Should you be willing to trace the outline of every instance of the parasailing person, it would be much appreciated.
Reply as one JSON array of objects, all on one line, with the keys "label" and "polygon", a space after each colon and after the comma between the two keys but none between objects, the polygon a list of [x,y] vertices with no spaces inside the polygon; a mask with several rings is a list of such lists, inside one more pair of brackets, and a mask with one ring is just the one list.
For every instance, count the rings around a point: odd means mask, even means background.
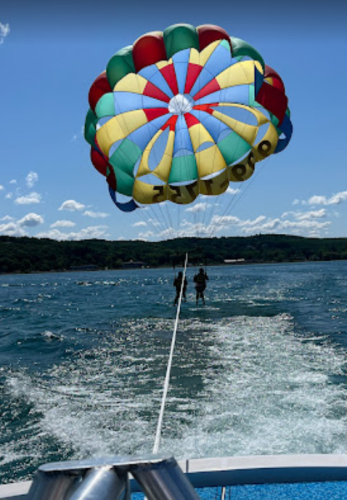
[{"label": "parasailing person", "polygon": [[198,299],[201,298],[204,305],[205,305],[204,292],[206,288],[206,281],[209,280],[207,273],[205,272],[203,268],[200,268],[198,273],[194,276],[194,283],[196,283],[195,287],[196,291],[196,305],[198,305]]},{"label": "parasailing person", "polygon": [[[173,285],[176,289],[176,295],[174,303],[174,305],[177,305],[182,287],[183,273],[180,271],[175,279],[173,283]],[[183,300],[186,301],[187,278],[184,278],[184,281],[182,293]]]}]

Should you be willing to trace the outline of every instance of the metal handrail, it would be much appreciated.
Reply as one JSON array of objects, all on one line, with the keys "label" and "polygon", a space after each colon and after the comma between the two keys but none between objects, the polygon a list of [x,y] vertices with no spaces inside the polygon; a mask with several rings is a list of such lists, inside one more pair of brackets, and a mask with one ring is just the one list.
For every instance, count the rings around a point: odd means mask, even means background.
[{"label": "metal handrail", "polygon": [[173,457],[150,456],[146,457],[116,457],[93,460],[63,462],[47,464],[39,467],[28,494],[28,500],[121,500],[130,498],[130,473],[137,482],[148,500],[199,500],[198,496],[189,480],[182,471]]}]

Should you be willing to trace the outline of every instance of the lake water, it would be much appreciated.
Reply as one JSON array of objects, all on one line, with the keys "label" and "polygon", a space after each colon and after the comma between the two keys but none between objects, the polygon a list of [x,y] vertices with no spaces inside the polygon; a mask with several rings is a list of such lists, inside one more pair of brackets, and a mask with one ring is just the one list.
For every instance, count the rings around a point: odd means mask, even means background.
[{"label": "lake water", "polygon": [[[188,268],[188,301],[182,305],[170,387],[164,418],[161,451],[172,453],[178,458],[190,458],[235,455],[311,453],[347,453],[347,261],[336,262],[212,267],[207,270],[210,279],[206,293],[206,306],[195,306],[192,278],[196,269]],[[4,276],[0,277],[0,482],[29,479],[39,464],[51,461],[121,454],[138,454],[152,452],[175,316],[173,269],[160,269]]]}]

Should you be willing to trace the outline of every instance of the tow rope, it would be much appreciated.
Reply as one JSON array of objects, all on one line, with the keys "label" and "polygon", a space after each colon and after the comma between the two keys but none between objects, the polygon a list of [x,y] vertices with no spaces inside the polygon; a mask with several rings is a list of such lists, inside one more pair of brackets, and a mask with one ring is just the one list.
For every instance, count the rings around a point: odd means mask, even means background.
[{"label": "tow rope", "polygon": [[170,353],[168,362],[167,367],[165,380],[164,384],[163,393],[160,412],[158,420],[156,435],[153,450],[153,454],[157,453],[159,449],[164,411],[166,402],[169,385],[171,369],[174,350],[179,319],[184,285],[185,281],[186,271],[188,260],[188,253],[186,253],[183,275],[177,310],[175,324],[172,339]]}]

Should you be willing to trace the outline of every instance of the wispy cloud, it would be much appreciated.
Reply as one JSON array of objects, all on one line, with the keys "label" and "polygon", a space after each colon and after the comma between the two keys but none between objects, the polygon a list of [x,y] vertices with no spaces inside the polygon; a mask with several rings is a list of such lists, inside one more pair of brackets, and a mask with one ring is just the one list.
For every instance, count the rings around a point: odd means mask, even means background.
[{"label": "wispy cloud", "polygon": [[76,224],[74,222],[67,220],[59,220],[49,226],[52,228],[65,227],[74,227]]},{"label": "wispy cloud", "polygon": [[85,209],[86,207],[85,205],[74,200],[66,200],[66,201],[62,203],[62,204],[58,210],[79,211]]},{"label": "wispy cloud", "polygon": [[303,212],[298,211],[296,212],[291,211],[287,212],[284,212],[280,218],[284,218],[289,216],[293,217],[298,220],[308,220],[312,219],[323,218],[327,216],[327,212],[326,209],[322,208],[323,209],[313,211]]},{"label": "wispy cloud", "polygon": [[35,172],[31,171],[26,177],[26,184],[28,188],[32,188],[38,180],[38,174]]},{"label": "wispy cloud", "polygon": [[4,24],[0,22],[0,45],[4,43],[5,38],[9,35],[10,31],[10,26],[7,22],[7,24]]},{"label": "wispy cloud", "polygon": [[29,194],[24,196],[21,196],[15,199],[15,203],[21,205],[23,205],[36,204],[41,202],[41,196],[40,194],[36,192],[33,192]]},{"label": "wispy cloud", "polygon": [[146,227],[147,225],[147,223],[143,221],[140,221],[135,223],[131,226],[136,227]]},{"label": "wispy cloud", "polygon": [[10,181],[9,184],[17,184],[17,180],[14,179]]},{"label": "wispy cloud", "polygon": [[293,201],[293,205],[321,205],[325,206],[336,205],[341,203],[347,200],[347,190],[336,193],[332,196],[320,195],[314,195],[310,197],[307,201],[305,200],[299,201],[301,200],[296,199]]},{"label": "wispy cloud", "polygon": [[191,207],[187,208],[185,211],[187,212],[196,213],[204,211],[211,205],[206,202],[202,202],[196,204]]},{"label": "wispy cloud", "polygon": [[229,187],[228,188],[226,191],[226,193],[233,195],[234,195],[240,192],[240,189],[237,189],[236,187],[236,189]]},{"label": "wispy cloud", "polygon": [[313,196],[308,200],[308,204],[311,205],[336,205],[341,203],[342,202],[347,200],[347,190],[335,194],[330,197],[330,198],[325,196],[317,195]]},{"label": "wispy cloud", "polygon": [[76,133],[72,136],[71,142],[75,142],[81,138],[82,136],[83,138],[84,132],[84,125],[83,125],[80,130],[80,132]]},{"label": "wispy cloud", "polygon": [[109,217],[110,214],[102,212],[95,212],[87,210],[87,211],[84,212],[83,215],[86,216],[93,218],[104,218]]},{"label": "wispy cloud", "polygon": [[0,191],[4,190],[5,189],[4,186],[0,185]]},{"label": "wispy cloud", "polygon": [[15,220],[15,218],[11,216],[8,215],[3,217],[0,219],[0,221],[11,221]]},{"label": "wispy cloud", "polygon": [[[138,238],[146,241],[154,237],[156,235],[151,231],[146,231],[148,232],[140,233],[139,232]],[[164,235],[163,237],[165,237]]]}]

